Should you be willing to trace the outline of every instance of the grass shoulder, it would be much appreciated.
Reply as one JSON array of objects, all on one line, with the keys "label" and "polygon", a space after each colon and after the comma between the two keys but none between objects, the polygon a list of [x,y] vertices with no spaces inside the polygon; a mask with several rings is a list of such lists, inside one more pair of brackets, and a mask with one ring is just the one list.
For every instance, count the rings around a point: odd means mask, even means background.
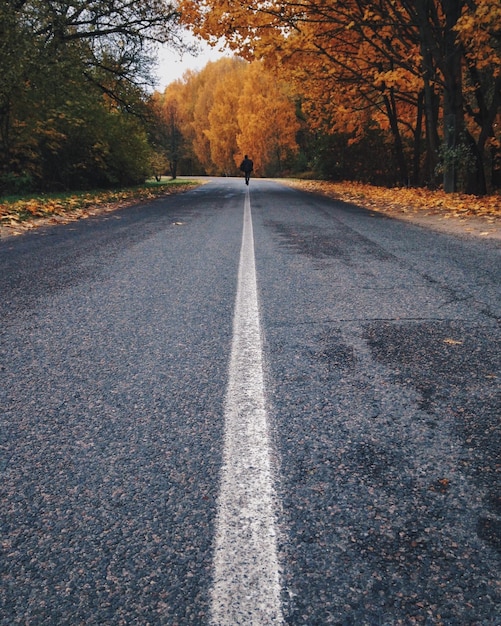
[{"label": "grass shoulder", "polygon": [[69,222],[137,203],[163,196],[183,192],[200,185],[200,181],[193,179],[177,179],[173,180],[167,177],[163,177],[159,180],[151,179],[140,185],[132,187],[112,189],[19,195],[15,196],[7,196],[0,198],[0,235],[19,234],[27,230],[43,225]]}]

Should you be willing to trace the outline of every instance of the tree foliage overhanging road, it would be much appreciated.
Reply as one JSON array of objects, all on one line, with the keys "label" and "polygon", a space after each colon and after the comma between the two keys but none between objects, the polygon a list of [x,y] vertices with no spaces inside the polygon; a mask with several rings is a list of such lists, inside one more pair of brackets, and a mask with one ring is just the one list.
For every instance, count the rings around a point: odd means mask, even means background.
[{"label": "tree foliage overhanging road", "polygon": [[[247,2],[219,0],[149,0],[139,3],[128,0],[0,0],[0,191],[86,187],[135,183],[154,173],[234,173],[244,151],[252,152],[261,175],[308,172],[322,177],[359,180],[386,185],[416,185],[481,195],[501,187],[501,9],[498,0],[324,0]],[[155,41],[183,48],[179,33],[180,19],[198,35],[215,42],[222,38],[241,59],[226,59],[169,86],[162,95],[147,93]]]},{"label": "tree foliage overhanging road", "polygon": [[321,130],[346,134],[350,141],[365,141],[375,133],[389,133],[392,137],[394,161],[400,183],[436,182],[437,172],[441,167],[445,191],[455,191],[461,186],[471,193],[486,193],[487,180],[499,166],[501,85],[501,6],[497,0],[325,0],[246,2],[242,0],[181,0],[185,21],[196,26],[196,32],[207,38],[225,38],[231,47],[247,58],[262,58],[297,85],[310,125]]}]

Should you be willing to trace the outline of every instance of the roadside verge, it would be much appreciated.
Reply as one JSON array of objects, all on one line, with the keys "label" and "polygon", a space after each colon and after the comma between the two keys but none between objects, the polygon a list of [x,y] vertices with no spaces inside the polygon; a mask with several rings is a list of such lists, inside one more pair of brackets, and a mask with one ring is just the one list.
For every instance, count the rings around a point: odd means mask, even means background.
[{"label": "roadside verge", "polygon": [[457,235],[469,235],[492,239],[501,239],[501,195],[497,194],[483,197],[479,197],[463,194],[446,194],[440,190],[432,191],[419,188],[383,188],[361,183],[349,182],[337,182],[291,179],[282,179],[281,182],[297,189],[322,194],[328,197],[357,205],[392,218],[409,221],[433,229]]}]

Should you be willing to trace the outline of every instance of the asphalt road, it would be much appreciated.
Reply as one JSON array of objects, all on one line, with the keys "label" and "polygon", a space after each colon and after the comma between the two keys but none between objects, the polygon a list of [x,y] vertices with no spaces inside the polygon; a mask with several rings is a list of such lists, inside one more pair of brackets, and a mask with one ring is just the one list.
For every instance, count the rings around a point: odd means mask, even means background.
[{"label": "asphalt road", "polygon": [[[250,193],[270,457],[274,483],[274,503],[283,623],[304,626],[430,624],[450,626],[501,625],[499,586],[501,540],[500,463],[501,245],[499,241],[441,234],[321,197],[297,192],[269,181],[251,180]],[[225,398],[232,345],[246,187],[241,179],[216,179],[196,190],[64,226],[45,228],[0,242],[1,573],[0,618],[1,625],[177,625],[210,623],[215,541],[225,436]],[[269,623],[242,618],[241,624]]]}]

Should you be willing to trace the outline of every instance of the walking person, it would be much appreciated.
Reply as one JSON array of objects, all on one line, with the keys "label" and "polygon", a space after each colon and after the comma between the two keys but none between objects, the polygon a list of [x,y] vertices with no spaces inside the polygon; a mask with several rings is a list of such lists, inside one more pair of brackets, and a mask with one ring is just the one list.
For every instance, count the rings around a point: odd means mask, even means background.
[{"label": "walking person", "polygon": [[240,170],[244,172],[245,176],[245,184],[249,186],[250,175],[253,170],[253,161],[247,156],[249,155],[245,155],[244,159],[241,164],[240,166]]}]

